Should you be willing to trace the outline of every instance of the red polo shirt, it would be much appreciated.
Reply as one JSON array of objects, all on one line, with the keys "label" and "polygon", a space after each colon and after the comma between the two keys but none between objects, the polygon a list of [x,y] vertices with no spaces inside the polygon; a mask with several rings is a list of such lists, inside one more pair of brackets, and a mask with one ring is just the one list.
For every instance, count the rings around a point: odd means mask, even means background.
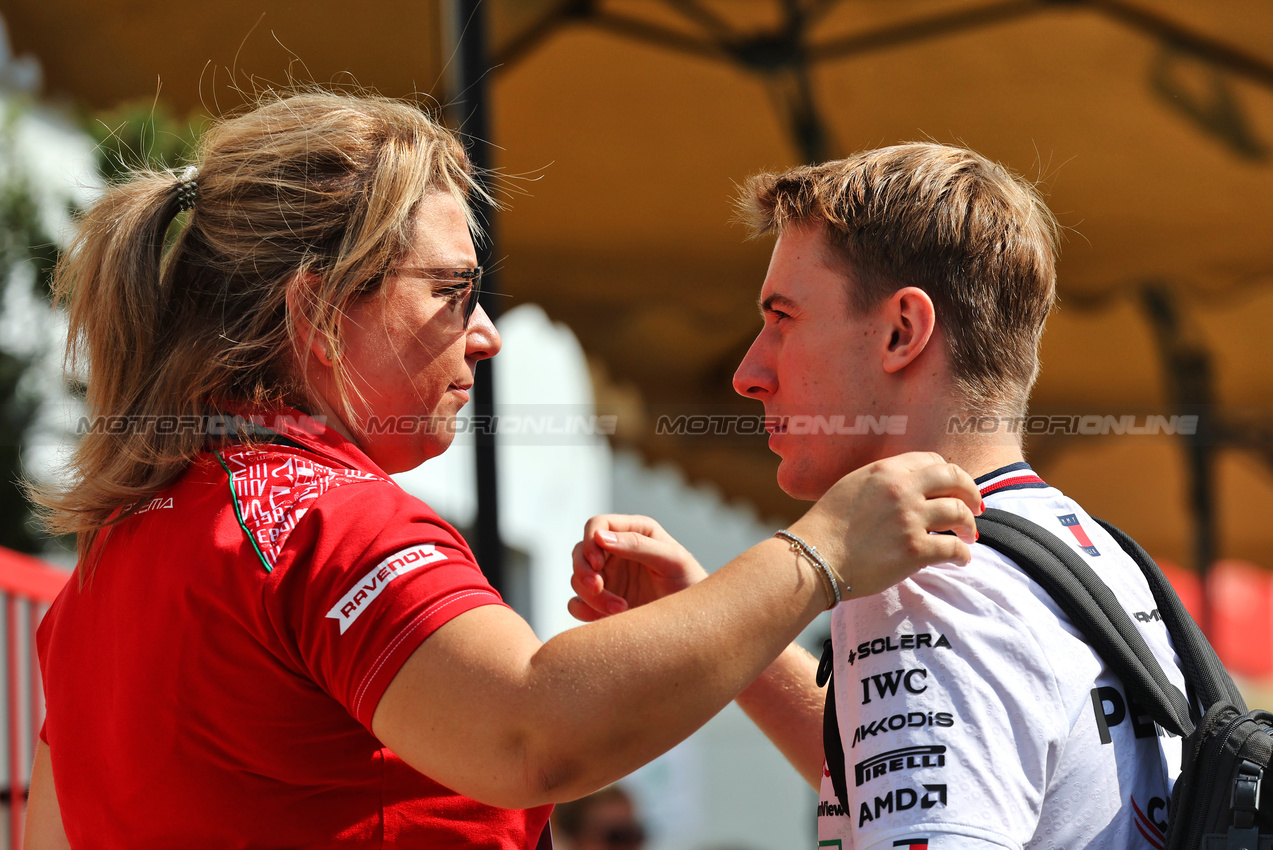
[{"label": "red polo shirt", "polygon": [[379,699],[406,659],[437,627],[473,607],[503,603],[483,577],[461,535],[423,503],[403,491],[353,444],[293,410],[263,420],[282,440],[253,448],[234,443],[200,456],[180,480],[100,538],[100,562],[82,588],[72,579],[39,628],[38,645],[47,704],[45,729],[63,821],[72,846],[124,848],[328,847],[531,848],[544,828],[550,807],[523,811],[494,809],[458,795],[410,768],[376,739],[369,726]]}]

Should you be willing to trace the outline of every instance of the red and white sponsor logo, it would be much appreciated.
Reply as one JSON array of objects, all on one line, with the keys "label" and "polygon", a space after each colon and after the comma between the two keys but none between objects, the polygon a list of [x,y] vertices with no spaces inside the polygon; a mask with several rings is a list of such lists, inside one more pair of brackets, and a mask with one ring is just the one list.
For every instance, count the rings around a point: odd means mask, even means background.
[{"label": "red and white sponsor logo", "polygon": [[443,553],[436,551],[434,544],[420,544],[400,551],[388,557],[374,567],[331,608],[326,617],[338,620],[340,624],[340,633],[344,634],[353,623],[382,592],[391,581],[425,564],[446,559]]},{"label": "red and white sponsor logo", "polygon": [[[1150,847],[1156,850],[1162,850],[1165,846],[1165,822],[1160,825],[1153,820],[1137,803],[1133,796],[1129,798],[1131,804],[1133,822]],[[1149,809],[1150,814],[1157,814],[1161,811],[1165,813],[1165,802],[1158,798],[1151,798]]]},{"label": "red and white sponsor logo", "polygon": [[170,496],[169,497],[157,496],[138,509],[134,515],[144,514],[153,510],[170,509],[175,508],[174,498]]},{"label": "red and white sponsor logo", "polygon": [[222,455],[229,471],[240,520],[269,569],[274,568],[291,532],[306,514],[314,501],[335,487],[351,483],[377,480],[377,476],[352,469],[332,469],[310,458],[238,448],[227,451]]}]

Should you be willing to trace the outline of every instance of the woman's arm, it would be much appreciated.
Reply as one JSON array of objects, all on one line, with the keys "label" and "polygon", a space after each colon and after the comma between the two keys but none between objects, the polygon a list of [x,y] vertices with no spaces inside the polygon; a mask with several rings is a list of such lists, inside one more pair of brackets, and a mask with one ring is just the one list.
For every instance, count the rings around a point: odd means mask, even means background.
[{"label": "woman's arm", "polygon": [[[650,517],[629,515],[601,515],[586,522],[583,539],[574,549],[572,585],[578,595],[568,603],[571,613],[582,621],[591,622],[686,589],[706,578],[708,574],[689,552]],[[826,692],[816,685],[817,660],[796,643],[792,643],[735,699],[738,704],[815,791],[820,787],[823,770],[822,721]]]},{"label": "woman's arm", "polygon": [[25,850],[69,850],[70,846],[65,834],[53,780],[49,747],[42,741],[37,740],[28,801],[27,805],[23,846]]},{"label": "woman's arm", "polygon": [[[694,586],[626,613],[573,629],[541,644],[525,622],[508,608],[489,606],[470,610],[438,629],[403,666],[380,701],[372,722],[377,737],[409,764],[444,785],[483,802],[513,808],[575,798],[619,778],[683,740],[749,685],[827,605],[817,570],[778,539],[760,543]],[[928,534],[930,530],[955,529],[969,541],[974,537],[972,508],[980,499],[970,477],[930,454],[884,460],[847,476],[790,529],[819,547],[843,579],[851,577],[855,595],[875,593],[929,563],[969,560],[968,547],[955,536]]]}]

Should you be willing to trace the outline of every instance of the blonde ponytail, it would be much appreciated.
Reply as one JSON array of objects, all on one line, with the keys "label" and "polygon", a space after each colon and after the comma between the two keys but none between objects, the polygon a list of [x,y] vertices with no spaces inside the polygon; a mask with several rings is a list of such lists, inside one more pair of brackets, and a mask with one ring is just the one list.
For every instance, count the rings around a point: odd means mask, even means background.
[{"label": "blonde ponytail", "polygon": [[[207,442],[203,424],[231,402],[256,407],[305,403],[304,381],[295,362],[297,318],[334,345],[338,318],[350,301],[372,294],[413,241],[413,211],[428,190],[451,192],[472,219],[465,199],[476,184],[459,139],[412,104],[371,97],[307,93],[271,97],[254,109],[211,127],[197,156],[197,198],[181,221],[182,181],[174,172],[138,171],[105,192],[83,215],[74,241],[55,274],[54,297],[70,315],[66,366],[86,381],[87,429],[74,449],[63,486],[27,485],[51,532],[77,534],[82,579],[98,532],[128,515],[182,474]],[[289,302],[305,315],[290,315]]]}]

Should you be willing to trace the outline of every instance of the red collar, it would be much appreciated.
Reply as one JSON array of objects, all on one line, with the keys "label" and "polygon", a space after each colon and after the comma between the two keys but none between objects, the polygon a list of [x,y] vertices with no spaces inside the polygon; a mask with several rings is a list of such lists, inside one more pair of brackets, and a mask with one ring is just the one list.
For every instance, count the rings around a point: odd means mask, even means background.
[{"label": "red collar", "polygon": [[315,417],[292,407],[261,408],[239,403],[221,403],[220,407],[236,419],[235,428],[250,428],[255,435],[268,440],[269,435],[277,435],[307,451],[317,454],[339,467],[356,469],[390,480],[390,476],[356,445],[326,423],[326,417]]}]

